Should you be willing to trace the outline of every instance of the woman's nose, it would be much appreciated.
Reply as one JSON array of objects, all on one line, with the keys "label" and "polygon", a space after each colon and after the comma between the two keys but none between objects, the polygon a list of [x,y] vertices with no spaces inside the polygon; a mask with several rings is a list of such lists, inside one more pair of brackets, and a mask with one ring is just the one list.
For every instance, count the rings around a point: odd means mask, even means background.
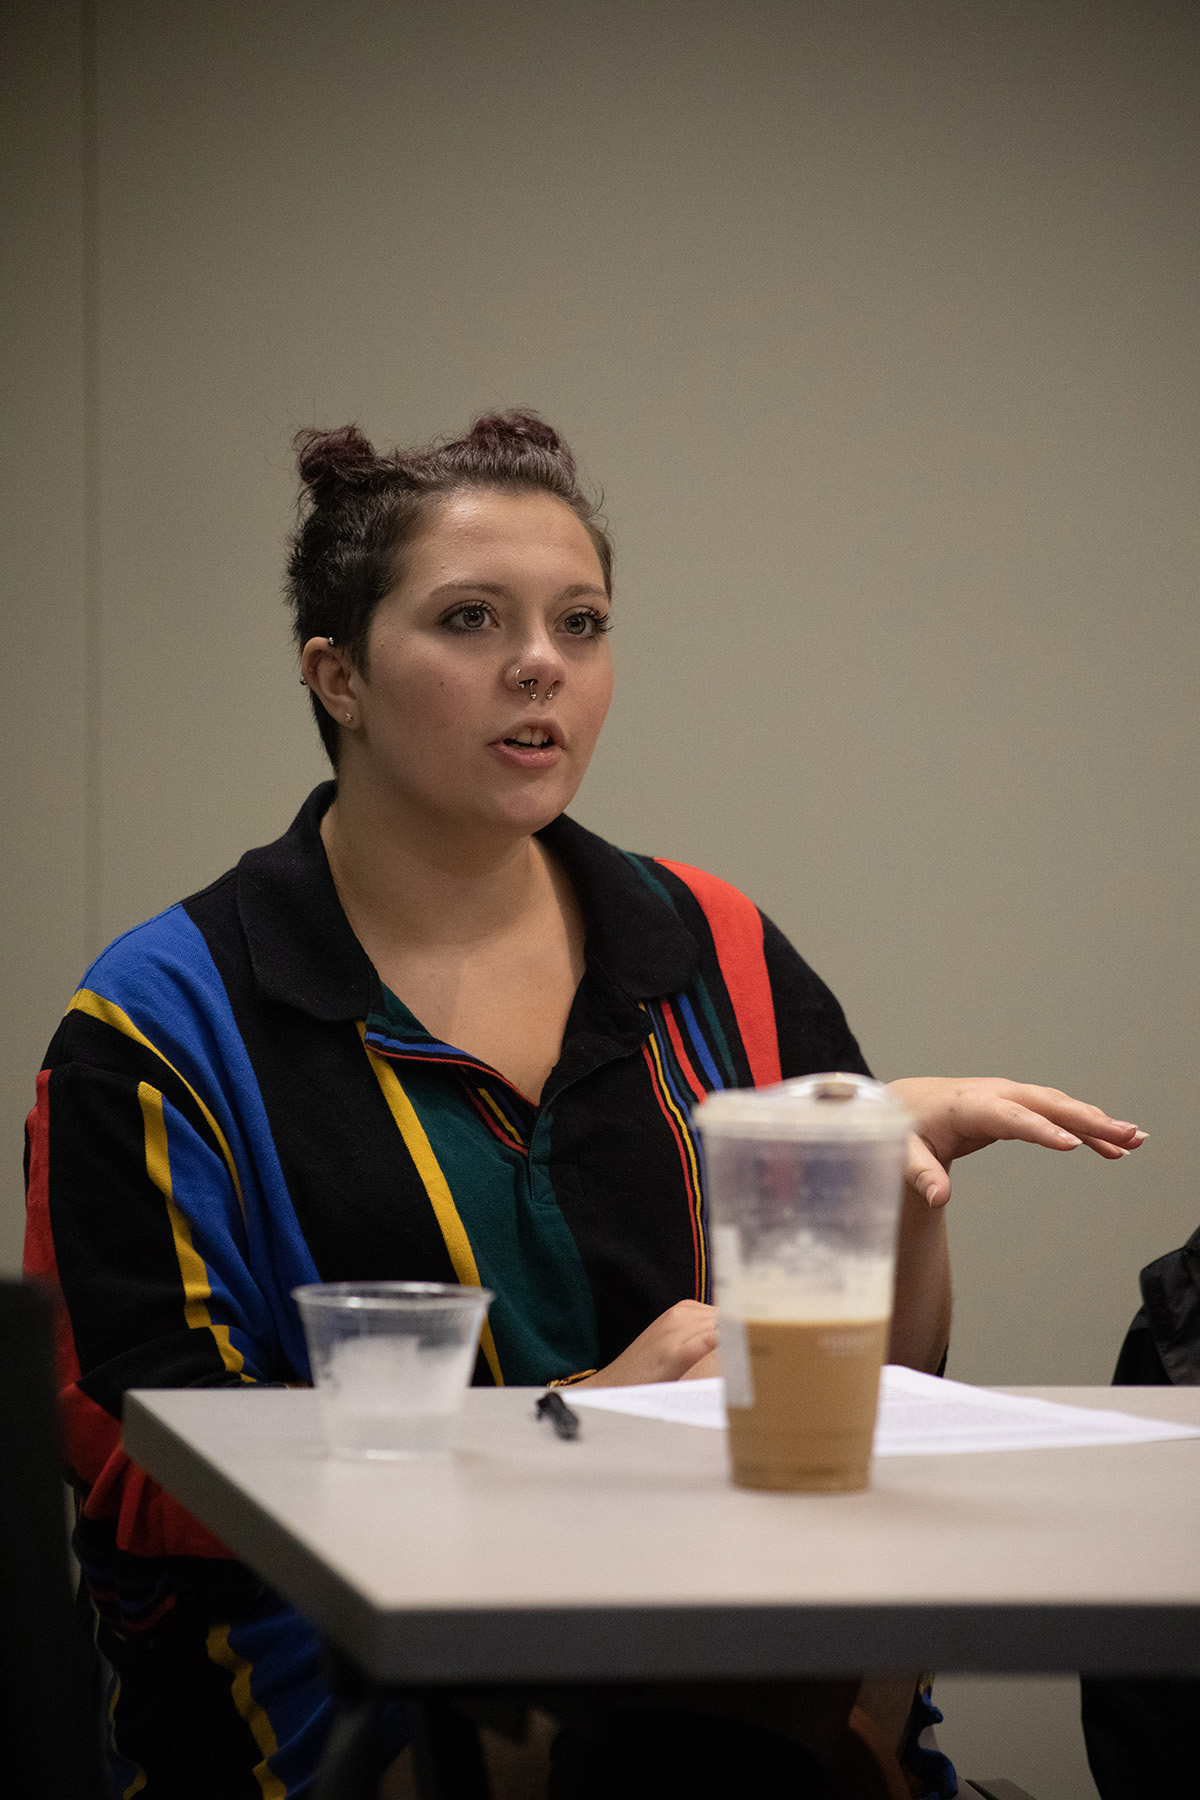
[{"label": "woman's nose", "polygon": [[562,655],[545,634],[528,640],[520,647],[515,668],[510,667],[508,679],[525,690],[527,694],[537,693],[544,698],[549,688],[561,682],[565,671]]}]

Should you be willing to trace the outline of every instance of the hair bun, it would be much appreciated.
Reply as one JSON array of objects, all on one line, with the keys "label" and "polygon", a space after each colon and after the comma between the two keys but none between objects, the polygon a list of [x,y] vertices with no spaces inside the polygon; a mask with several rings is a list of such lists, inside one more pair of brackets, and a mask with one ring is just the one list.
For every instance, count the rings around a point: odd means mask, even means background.
[{"label": "hair bun", "polygon": [[346,487],[361,488],[377,477],[380,470],[380,459],[366,436],[353,424],[330,431],[308,429],[301,431],[294,440],[300,477],[317,503],[325,502]]},{"label": "hair bun", "polygon": [[522,441],[554,453],[560,453],[566,448],[558,433],[534,411],[523,409],[515,409],[504,413],[483,415],[474,421],[466,442],[497,450],[506,441]]}]

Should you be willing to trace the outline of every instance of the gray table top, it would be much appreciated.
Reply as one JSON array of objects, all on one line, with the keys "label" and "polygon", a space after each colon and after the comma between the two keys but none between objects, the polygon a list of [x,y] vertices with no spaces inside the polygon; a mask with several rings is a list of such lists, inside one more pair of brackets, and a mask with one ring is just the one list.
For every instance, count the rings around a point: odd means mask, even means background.
[{"label": "gray table top", "polygon": [[[869,1492],[833,1497],[737,1491],[727,1480],[723,1433],[588,1410],[579,1441],[564,1444],[532,1416],[537,1390],[472,1390],[453,1457],[408,1463],[345,1463],[325,1456],[311,1391],[268,1389],[134,1392],[126,1400],[125,1445],[132,1457],[376,1679],[397,1683],[775,1676],[896,1668],[1200,1672],[1200,1438],[1111,1447],[879,1459]],[[1200,1389],[1036,1388],[1015,1391],[1200,1425]]]}]

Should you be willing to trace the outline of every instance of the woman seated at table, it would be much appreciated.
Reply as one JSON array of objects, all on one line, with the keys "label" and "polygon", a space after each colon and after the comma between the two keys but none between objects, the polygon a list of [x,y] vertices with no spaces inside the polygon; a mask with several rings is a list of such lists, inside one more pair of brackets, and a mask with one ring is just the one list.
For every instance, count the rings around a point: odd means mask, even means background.
[{"label": "woman seated at table", "polygon": [[[114,1683],[114,1750],[123,1790],[154,1800],[223,1800],[303,1792],[331,1718],[313,1632],[121,1454],[118,1419],[127,1387],[303,1382],[308,1367],[292,1287],[316,1280],[395,1278],[483,1283],[496,1291],[475,1377],[480,1383],[655,1382],[707,1372],[716,1343],[699,1160],[688,1109],[705,1091],[831,1069],[866,1070],[838,1003],[771,922],[717,876],[615,848],[566,817],[611,701],[612,549],[560,437],[532,414],[483,418],[460,442],[379,456],[356,429],[302,435],[299,467],[308,494],[288,563],[301,672],[337,779],[313,792],[288,832],[200,892],[118,939],[91,968],[49,1050],[30,1124],[28,1268],[60,1283],[65,1425],[82,1504],[76,1541]],[[896,1084],[915,1117],[900,1247],[891,1359],[936,1371],[946,1351],[951,1300],[943,1213],[953,1159],[1003,1137],[1119,1158],[1142,1134],[1055,1090],[990,1079],[913,1079]]]}]

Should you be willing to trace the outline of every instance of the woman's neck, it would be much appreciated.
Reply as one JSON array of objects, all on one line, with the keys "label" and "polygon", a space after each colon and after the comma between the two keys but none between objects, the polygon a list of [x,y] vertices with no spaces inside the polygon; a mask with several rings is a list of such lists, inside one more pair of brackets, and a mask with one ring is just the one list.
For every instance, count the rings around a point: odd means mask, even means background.
[{"label": "woman's neck", "polygon": [[548,862],[531,834],[488,827],[464,828],[463,823],[432,820],[413,812],[398,799],[382,806],[377,795],[363,795],[354,783],[343,786],[322,820],[321,834],[337,889],[354,931],[368,948],[404,944],[410,951],[424,946],[433,951],[476,945],[511,931],[525,915],[544,906],[554,881]]},{"label": "woman's neck", "polygon": [[535,1103],[559,1056],[567,1019],[584,967],[584,922],[567,874],[528,832],[445,830],[420,818],[406,819],[400,806],[363,805],[353,781],[343,787],[322,821],[321,832],[338,892],[351,926],[382,979],[435,1038],[457,1046],[496,1069]]}]

